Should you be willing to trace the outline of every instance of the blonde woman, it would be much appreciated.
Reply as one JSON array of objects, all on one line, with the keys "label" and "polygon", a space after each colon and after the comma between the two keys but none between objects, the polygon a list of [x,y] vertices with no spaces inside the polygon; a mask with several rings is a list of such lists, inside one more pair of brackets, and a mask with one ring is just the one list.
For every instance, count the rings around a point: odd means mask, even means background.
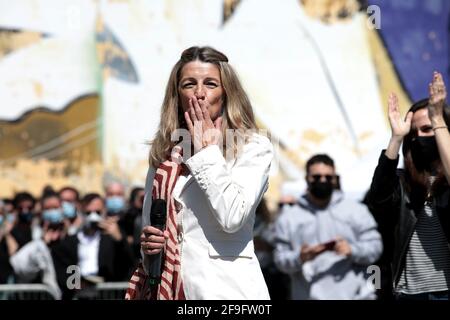
[{"label": "blonde woman", "polygon": [[[267,138],[256,133],[256,126],[250,102],[228,60],[224,54],[210,47],[191,47],[183,52],[180,59],[173,68],[167,86],[162,108],[159,128],[152,142],[150,154],[150,168],[147,176],[143,214],[143,228],[141,236],[141,250],[144,260],[150,260],[162,251],[163,257],[161,283],[157,288],[147,288],[146,271],[142,266],[136,271],[130,282],[126,299],[269,299],[268,291],[257,259],[254,252],[253,229],[256,208],[267,188],[269,167],[273,156],[272,146]],[[147,217],[153,199],[164,198],[167,202],[167,224],[164,232],[152,227]],[[173,157],[177,152],[176,144],[184,146],[180,157]],[[175,138],[180,130],[189,133],[181,139]]]}]

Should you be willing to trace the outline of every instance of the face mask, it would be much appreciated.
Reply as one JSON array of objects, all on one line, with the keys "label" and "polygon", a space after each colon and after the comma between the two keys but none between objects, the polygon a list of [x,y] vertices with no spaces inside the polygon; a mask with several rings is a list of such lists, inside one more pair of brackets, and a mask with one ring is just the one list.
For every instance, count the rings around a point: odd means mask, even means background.
[{"label": "face mask", "polygon": [[113,197],[108,197],[106,200],[106,208],[108,212],[109,213],[116,214],[123,210],[125,207],[125,201],[122,197],[118,196],[111,196]]},{"label": "face mask", "polygon": [[67,233],[69,236],[74,235],[78,232],[78,228],[75,226],[70,226],[67,231]]},{"label": "face mask", "polygon": [[33,217],[33,213],[28,211],[29,212],[21,212],[19,215],[19,221],[22,223],[29,223],[31,222]]},{"label": "face mask", "polygon": [[333,186],[331,182],[326,182],[314,181],[316,182],[309,183],[309,190],[313,196],[319,199],[326,199],[330,197],[332,193],[333,189]]},{"label": "face mask", "polygon": [[431,163],[439,158],[439,153],[435,138],[435,137],[431,136],[429,137],[417,137],[412,141],[411,148],[411,155],[414,162],[417,167],[422,169],[425,168],[429,168]]},{"label": "face mask", "polygon": [[16,218],[14,213],[7,213],[6,216],[8,218],[6,218],[8,222],[12,224],[13,223],[14,223]]},{"label": "face mask", "polygon": [[14,221],[14,217],[13,215],[11,220],[11,214],[8,214],[0,216],[0,225],[1,225],[5,222],[9,222],[11,225]]},{"label": "face mask", "polygon": [[44,210],[42,213],[42,217],[44,221],[50,222],[51,224],[55,224],[60,223],[63,221],[64,217],[61,209],[47,209],[49,210]]},{"label": "face mask", "polygon": [[75,218],[77,214],[75,205],[72,204],[72,203],[65,201],[62,202],[62,207],[63,213],[65,217],[70,219]]}]

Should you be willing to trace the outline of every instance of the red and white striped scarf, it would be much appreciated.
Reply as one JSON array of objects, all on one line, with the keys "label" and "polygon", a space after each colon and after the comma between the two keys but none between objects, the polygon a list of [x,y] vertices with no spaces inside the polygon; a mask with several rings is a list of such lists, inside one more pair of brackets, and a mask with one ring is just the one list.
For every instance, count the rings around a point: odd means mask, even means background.
[{"label": "red and white striped scarf", "polygon": [[126,300],[184,300],[185,298],[181,276],[180,255],[178,240],[177,212],[172,193],[178,178],[181,173],[182,169],[179,159],[180,155],[176,153],[171,156],[175,157],[176,161],[167,160],[160,164],[154,175],[152,193],[152,199],[164,199],[167,203],[167,216],[166,229],[169,233],[169,237],[164,248],[163,261],[163,266],[160,285],[155,290],[151,291],[149,284],[148,277],[145,272],[142,263],[140,263],[130,279],[125,297]]}]

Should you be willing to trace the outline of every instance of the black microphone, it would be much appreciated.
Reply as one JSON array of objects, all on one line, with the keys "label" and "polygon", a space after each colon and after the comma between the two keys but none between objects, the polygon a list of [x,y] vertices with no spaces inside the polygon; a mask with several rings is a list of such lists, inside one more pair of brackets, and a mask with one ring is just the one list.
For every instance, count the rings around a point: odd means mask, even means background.
[{"label": "black microphone", "polygon": [[[167,209],[167,204],[165,200],[161,199],[155,199],[152,203],[150,214],[150,218],[151,226],[156,228],[164,232],[166,223]],[[162,255],[162,249],[161,252],[153,256],[152,259],[146,259],[148,264],[147,267],[149,277],[149,281],[150,285],[156,285],[160,283],[161,279]]]}]

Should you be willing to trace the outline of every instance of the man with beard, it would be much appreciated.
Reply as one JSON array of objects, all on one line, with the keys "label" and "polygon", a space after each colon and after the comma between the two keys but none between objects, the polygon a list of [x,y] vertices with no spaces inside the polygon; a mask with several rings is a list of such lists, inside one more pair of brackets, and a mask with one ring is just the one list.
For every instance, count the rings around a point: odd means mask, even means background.
[{"label": "man with beard", "polygon": [[338,177],[335,171],[334,161],[327,155],[321,154],[314,156],[307,161],[306,168],[306,180],[308,187],[307,192],[299,198],[296,204],[292,206],[284,206],[280,216],[276,223],[276,229],[274,260],[280,270],[290,275],[291,281],[291,298],[297,300],[315,299],[320,300],[327,299],[375,299],[374,287],[366,279],[372,274],[366,272],[367,267],[378,259],[382,251],[382,241],[375,221],[366,207],[357,201],[345,199],[339,188]]}]

